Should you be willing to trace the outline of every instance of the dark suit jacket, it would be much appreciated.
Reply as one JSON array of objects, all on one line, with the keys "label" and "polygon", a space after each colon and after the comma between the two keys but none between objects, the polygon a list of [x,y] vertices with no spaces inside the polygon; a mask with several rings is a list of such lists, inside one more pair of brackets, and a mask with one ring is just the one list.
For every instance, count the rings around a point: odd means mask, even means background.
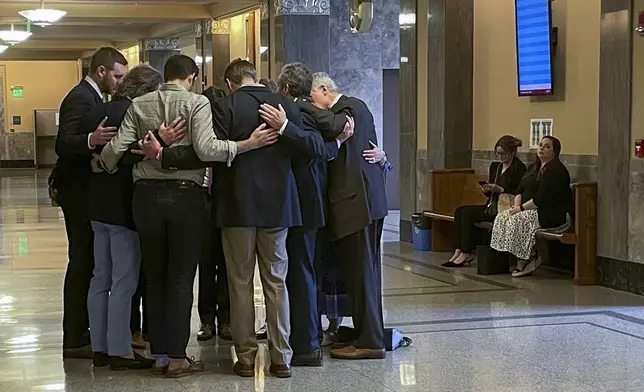
[{"label": "dark suit jacket", "polygon": [[[218,166],[216,175],[217,213],[220,227],[247,227],[284,228],[300,226],[302,222],[297,190],[292,168],[293,148],[284,140],[280,139],[276,144],[237,156],[229,168]],[[262,103],[267,103],[277,107],[279,103],[285,108],[290,125],[302,128],[300,111],[296,104],[280,94],[274,93],[262,86],[245,86],[229,96],[213,103],[213,121],[215,134],[221,139],[236,141],[246,140],[261,123],[259,108]]]},{"label": "dark suit jacket", "polygon": [[339,150],[336,140],[325,142],[321,135],[317,130],[315,121],[309,115],[302,113],[303,128],[301,130],[292,124],[288,124],[283,134],[283,138],[294,147],[296,152],[293,161],[293,170],[297,186],[302,217],[302,226],[306,229],[316,229],[326,226],[327,182],[327,162],[336,158]]},{"label": "dark suit jacket", "polygon": [[[90,174],[89,181],[87,201],[88,219],[108,224],[123,226],[134,229],[132,214],[132,198],[133,190],[132,165],[142,159],[139,155],[125,154],[119,165],[119,170],[111,176],[106,172]],[[119,127],[131,103],[130,99],[117,99],[97,107],[85,115],[82,120],[80,126],[81,131],[89,133],[96,129],[105,116],[109,117],[106,126]],[[95,153],[100,154],[104,146],[97,146]]]},{"label": "dark suit jacket", "polygon": [[91,172],[90,160],[92,152],[88,146],[88,131],[80,129],[80,123],[82,119],[88,112],[102,104],[102,99],[90,84],[83,80],[69,92],[61,104],[59,114],[59,127],[56,142],[56,151],[58,159],[50,178],[50,184],[53,182],[58,190],[58,202],[72,204],[83,203],[84,209],[88,179]]},{"label": "dark suit jacket", "polygon": [[[346,119],[342,120],[342,115],[351,115],[355,121],[355,134],[340,149],[337,158],[329,162],[328,169],[328,190],[329,210],[327,228],[332,240],[338,240],[365,228],[374,220],[382,219],[388,214],[386,198],[384,173],[379,165],[369,164],[363,157],[363,151],[373,148],[369,142],[377,143],[375,128],[373,117],[366,104],[362,101],[352,97],[342,96],[339,100],[330,110],[336,117],[325,116],[320,122],[328,124],[321,129],[326,130],[325,138],[335,138],[341,131]],[[318,112],[309,108],[313,113]]]}]

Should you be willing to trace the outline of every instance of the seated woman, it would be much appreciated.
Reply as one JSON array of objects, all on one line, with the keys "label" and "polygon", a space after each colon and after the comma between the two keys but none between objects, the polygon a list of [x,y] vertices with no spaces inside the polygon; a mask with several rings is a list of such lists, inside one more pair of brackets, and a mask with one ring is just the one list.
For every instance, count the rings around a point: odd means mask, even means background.
[{"label": "seated woman", "polygon": [[517,268],[512,274],[515,278],[532,273],[539,265],[541,260],[537,259],[535,248],[537,231],[543,229],[557,233],[566,232],[570,225],[570,214],[572,210],[572,195],[569,172],[559,159],[561,144],[559,140],[551,136],[546,136],[540,142],[536,161],[520,186],[521,193],[515,197],[515,202],[513,208],[498,215],[493,226],[491,247],[498,251],[511,253],[518,258]]},{"label": "seated woman", "polygon": [[515,194],[518,187],[527,169],[524,163],[516,156],[517,150],[522,144],[521,140],[509,135],[500,138],[495,145],[495,152],[502,162],[493,162],[489,169],[489,181],[481,186],[483,193],[489,197],[487,205],[460,206],[455,212],[455,252],[450,260],[442,265],[448,267],[462,267],[471,263],[473,259],[472,252],[480,242],[478,230],[474,225],[480,222],[492,222],[495,217],[495,212],[489,210],[488,205],[496,205],[501,193]]}]

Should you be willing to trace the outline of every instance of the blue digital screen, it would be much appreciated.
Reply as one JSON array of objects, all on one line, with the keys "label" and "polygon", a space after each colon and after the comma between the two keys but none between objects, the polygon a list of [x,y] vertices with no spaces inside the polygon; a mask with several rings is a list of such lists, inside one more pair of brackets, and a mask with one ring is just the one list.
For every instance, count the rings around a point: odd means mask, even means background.
[{"label": "blue digital screen", "polygon": [[515,0],[516,12],[516,36],[517,58],[518,89],[521,96],[552,94],[553,88],[551,29],[550,0]]}]

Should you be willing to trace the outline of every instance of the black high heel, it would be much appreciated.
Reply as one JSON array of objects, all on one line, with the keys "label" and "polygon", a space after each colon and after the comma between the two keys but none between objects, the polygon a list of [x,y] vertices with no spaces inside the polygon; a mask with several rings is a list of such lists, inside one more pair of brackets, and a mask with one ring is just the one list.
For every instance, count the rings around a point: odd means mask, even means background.
[{"label": "black high heel", "polygon": [[466,266],[470,266],[473,261],[473,258],[469,258],[467,259],[461,263],[457,263],[459,264],[449,261],[447,262],[442,264],[442,266],[450,268],[461,268]]}]

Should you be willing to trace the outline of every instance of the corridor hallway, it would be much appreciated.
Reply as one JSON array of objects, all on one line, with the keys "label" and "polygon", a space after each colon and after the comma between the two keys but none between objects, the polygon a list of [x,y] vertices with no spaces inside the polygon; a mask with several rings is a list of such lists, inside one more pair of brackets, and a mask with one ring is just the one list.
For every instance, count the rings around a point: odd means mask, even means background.
[{"label": "corridor hallway", "polygon": [[[570,279],[540,271],[533,277],[513,280],[508,276],[477,277],[475,267],[452,271],[438,266],[449,256],[412,251],[409,245],[386,241],[383,246],[384,301],[386,325],[400,329],[413,340],[412,346],[387,354],[386,360],[345,362],[326,358],[323,368],[295,368],[291,380],[276,379],[261,369],[254,380],[242,379],[232,373],[231,343],[213,341],[197,344],[195,331],[199,328],[195,301],[189,354],[205,361],[205,373],[178,380],[151,377],[144,371],[114,372],[107,369],[93,369],[90,361],[61,359],[62,285],[67,254],[64,226],[58,209],[50,206],[46,184],[48,171],[21,170],[0,172],[0,392],[43,391],[143,392],[222,391],[320,392],[325,391],[376,392],[483,391],[495,392],[538,391],[644,391],[644,298],[599,287],[574,287]],[[397,239],[397,221],[397,217],[386,225],[385,241]],[[258,360],[266,365],[268,354],[264,346]]]}]

